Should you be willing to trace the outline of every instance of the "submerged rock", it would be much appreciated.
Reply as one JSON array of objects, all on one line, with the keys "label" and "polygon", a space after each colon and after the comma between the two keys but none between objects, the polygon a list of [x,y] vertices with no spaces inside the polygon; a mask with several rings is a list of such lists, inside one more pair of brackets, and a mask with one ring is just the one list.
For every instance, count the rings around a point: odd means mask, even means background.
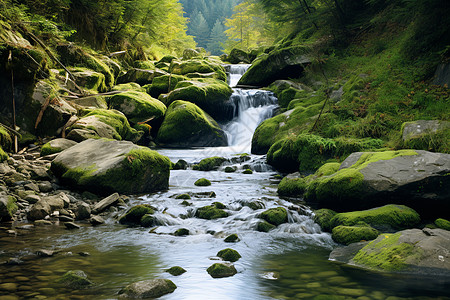
[{"label": "submerged rock", "polygon": [[101,194],[114,192],[125,193],[137,193],[152,192],[167,189],[171,163],[169,159],[153,150],[135,145],[130,142],[99,139],[89,139],[78,144],[60,153],[51,164],[51,171],[66,184]]},{"label": "submerged rock", "polygon": [[64,274],[58,281],[58,282],[63,284],[71,288],[76,289],[84,288],[92,285],[93,283],[89,280],[87,274],[80,270],[72,270],[74,271],[69,271]]},{"label": "submerged rock", "polygon": [[151,280],[147,280],[135,282],[127,286],[119,292],[119,299],[136,299],[157,298],[162,296],[173,292],[177,288],[175,284],[171,280],[165,279],[155,279]]}]

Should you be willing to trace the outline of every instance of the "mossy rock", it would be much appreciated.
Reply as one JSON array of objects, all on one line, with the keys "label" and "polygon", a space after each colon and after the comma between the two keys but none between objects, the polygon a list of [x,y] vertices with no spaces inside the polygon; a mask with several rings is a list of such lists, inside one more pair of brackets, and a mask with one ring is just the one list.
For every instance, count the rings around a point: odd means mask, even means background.
[{"label": "mossy rock", "polygon": [[173,292],[177,287],[171,280],[165,279],[154,279],[150,280],[146,280],[133,283],[128,285],[124,288],[119,291],[120,296],[118,297],[121,299],[153,299],[161,297],[165,295]]},{"label": "mossy rock", "polygon": [[202,171],[207,171],[216,170],[228,159],[221,157],[216,156],[214,157],[206,158],[201,160],[198,164],[194,166],[195,168],[193,169],[197,170]]},{"label": "mossy rock", "polygon": [[135,62],[134,60],[133,67],[135,68],[147,70],[154,70],[155,68],[155,64],[153,62],[146,60],[136,60]]},{"label": "mossy rock", "polygon": [[253,174],[253,171],[251,169],[247,169],[242,172],[244,174]]},{"label": "mossy rock", "polygon": [[269,223],[265,221],[262,221],[257,224],[257,231],[262,232],[268,232],[273,229],[277,227],[276,226]]},{"label": "mossy rock", "polygon": [[299,197],[303,195],[307,187],[307,183],[305,179],[300,177],[298,177],[294,178],[286,176],[288,177],[284,177],[278,185],[277,193],[281,196],[295,197]]},{"label": "mossy rock", "polygon": [[177,84],[180,82],[189,79],[185,76],[181,75],[172,74],[170,75],[164,75],[157,77],[154,78],[151,85],[146,86],[147,92],[149,94],[153,97],[157,98],[159,95],[168,93],[176,88]]},{"label": "mossy rock", "polygon": [[406,206],[392,204],[367,210],[342,213],[336,214],[331,220],[332,228],[340,225],[353,226],[359,222],[363,222],[373,227],[382,231],[387,231],[398,230],[415,227],[420,221],[420,216],[416,211]]},{"label": "mossy rock", "polygon": [[176,266],[172,267],[164,271],[174,276],[179,276],[185,273],[186,271],[185,269],[179,266]]},{"label": "mossy rock", "polygon": [[236,172],[236,168],[234,167],[229,166],[225,167],[224,171],[227,173],[231,173]]},{"label": "mossy rock", "polygon": [[107,97],[102,95],[92,95],[94,96],[83,97],[75,99],[72,99],[71,102],[76,105],[77,108],[80,107],[80,109],[96,109],[98,108],[103,109],[107,109],[108,107],[106,100]]},{"label": "mossy rock", "polygon": [[227,141],[226,134],[219,126],[216,121],[195,104],[186,101],[176,100],[168,108],[163,122],[158,132],[156,141],[161,144],[174,147],[195,147],[218,146],[223,146],[227,145]]},{"label": "mossy rock", "polygon": [[450,122],[446,121],[432,120],[418,120],[416,121],[403,123],[401,127],[402,140],[401,145],[402,148],[424,150],[435,152],[450,153]]},{"label": "mossy rock", "polygon": [[189,194],[183,193],[185,194],[180,194],[175,197],[177,199],[191,199],[191,196]]},{"label": "mossy rock", "polygon": [[168,158],[148,148],[137,146],[130,142],[100,139],[89,139],[78,144],[62,152],[52,161],[51,170],[63,183],[76,188],[102,194],[110,194],[114,192],[136,194],[167,190],[171,163]]},{"label": "mossy rock", "polygon": [[197,209],[195,216],[202,219],[212,220],[215,219],[228,217],[228,213],[222,209],[218,208],[214,205],[209,205],[211,206],[205,206]]},{"label": "mossy rock", "polygon": [[58,281],[58,282],[63,284],[71,288],[75,289],[79,289],[88,287],[94,284],[89,280],[84,272],[80,270],[73,270],[65,273]]},{"label": "mossy rock", "polygon": [[211,184],[211,183],[208,179],[204,178],[201,178],[197,180],[194,184],[194,185],[199,186],[210,186]]},{"label": "mossy rock", "polygon": [[235,250],[230,248],[226,248],[218,252],[217,255],[219,257],[226,261],[234,262],[239,260],[241,257],[241,255]]},{"label": "mossy rock", "polygon": [[151,84],[154,79],[154,78],[165,75],[169,75],[166,71],[158,69],[152,70],[134,68],[129,70],[124,74],[118,77],[117,82],[119,84],[134,82],[142,86],[144,86],[148,84]]},{"label": "mossy rock", "polygon": [[319,209],[314,211],[314,221],[321,226],[322,230],[325,231],[331,232],[334,226],[332,225],[331,221],[333,217],[337,214],[335,211],[328,209]]},{"label": "mossy rock", "polygon": [[10,220],[16,212],[18,209],[18,207],[16,203],[17,201],[15,197],[7,195],[0,195],[0,221]]},{"label": "mossy rock", "polygon": [[[103,93],[107,91],[108,89],[105,83],[105,75],[99,72],[94,71],[86,68],[71,68],[69,69],[74,77],[76,82],[78,86],[82,87],[90,91]],[[66,70],[62,70],[59,75],[64,75]]]},{"label": "mossy rock", "polygon": [[237,234],[232,234],[228,236],[224,239],[224,242],[229,243],[234,243],[239,241],[240,240]]},{"label": "mossy rock", "polygon": [[232,64],[247,63],[247,64],[251,63],[251,61],[249,57],[249,54],[243,50],[235,48],[233,48],[227,58],[227,61],[231,63]]},{"label": "mossy rock", "polygon": [[[94,109],[92,110],[87,110],[83,111],[84,115],[73,125],[68,130],[67,138],[75,141],[80,142],[89,138],[106,138],[110,139],[135,141],[139,140],[143,132],[139,132],[131,127],[125,115],[117,110]],[[81,135],[77,134],[77,130],[80,130],[86,134]]]},{"label": "mossy rock", "polygon": [[128,82],[130,83],[126,83],[120,84],[113,86],[111,90],[114,91],[133,91],[142,92],[146,92],[146,89],[137,83],[133,82]]},{"label": "mossy rock", "polygon": [[277,226],[284,223],[287,223],[288,220],[287,213],[286,209],[282,207],[278,207],[276,208],[272,208],[267,210],[263,212],[259,215],[259,218],[263,219],[269,223],[273,225]]},{"label": "mossy rock", "polygon": [[177,230],[174,232],[175,237],[176,236],[188,236],[190,233],[188,229],[184,228],[181,228]]},{"label": "mossy rock", "polygon": [[332,237],[335,242],[340,243],[346,245],[357,242],[373,240],[379,236],[379,231],[369,226],[345,226],[341,225],[333,228],[332,231]]},{"label": "mossy rock", "polygon": [[163,57],[157,62],[160,63],[168,63],[170,64],[174,59],[178,59],[174,56],[170,55],[167,55]]},{"label": "mossy rock", "polygon": [[186,75],[190,73],[215,73],[217,79],[226,82],[227,79],[225,70],[220,63],[210,59],[206,58],[205,59],[195,58],[196,59],[191,59],[184,61],[179,61],[173,60],[169,69],[170,73],[181,75]]},{"label": "mossy rock", "polygon": [[6,161],[9,157],[6,152],[1,148],[3,147],[0,147],[0,162]]},{"label": "mossy rock", "polygon": [[73,146],[77,144],[76,142],[71,140],[60,138],[58,139],[52,140],[42,146],[40,153],[40,156],[44,156],[49,155],[56,153],[58,153]]},{"label": "mossy rock", "polygon": [[231,265],[220,263],[215,263],[207,269],[208,274],[209,274],[214,278],[220,278],[229,277],[234,275],[238,272],[237,271],[233,265]]},{"label": "mossy rock", "polygon": [[234,104],[230,101],[230,97],[232,94],[232,89],[224,82],[216,79],[206,78],[205,79],[187,80],[178,82],[174,90],[169,93],[165,102],[168,105],[177,100],[183,100],[188,101],[197,105],[216,120],[221,121],[230,121],[234,116]]},{"label": "mossy rock", "polygon": [[151,216],[154,212],[153,208],[150,205],[144,204],[140,205],[137,205],[129,209],[123,216],[119,218],[119,223],[121,224],[134,225],[140,225],[143,218],[143,217],[147,215],[147,217]]},{"label": "mossy rock", "polygon": [[437,227],[442,229],[449,230],[450,232],[450,221],[446,220],[446,219],[439,218],[434,221],[436,222],[434,222]]},{"label": "mossy rock", "polygon": [[160,101],[151,97],[151,96],[146,93],[135,91],[129,91],[114,95],[110,97],[109,102],[110,108],[119,110],[126,115],[130,122],[135,124],[139,122],[143,122],[153,118],[157,119],[163,117],[167,109],[165,105]]},{"label": "mossy rock", "polygon": [[154,215],[153,217],[153,213],[145,213],[140,220],[140,225],[143,227],[150,227],[155,225],[156,221]]},{"label": "mossy rock", "polygon": [[0,148],[2,148],[7,151],[9,151],[11,148],[13,141],[12,143],[12,139],[9,133],[4,127],[0,125]]}]

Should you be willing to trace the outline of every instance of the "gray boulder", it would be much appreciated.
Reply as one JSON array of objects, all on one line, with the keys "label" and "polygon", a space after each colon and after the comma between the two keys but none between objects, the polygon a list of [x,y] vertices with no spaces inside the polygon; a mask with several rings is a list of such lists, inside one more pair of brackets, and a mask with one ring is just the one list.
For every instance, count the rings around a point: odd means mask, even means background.
[{"label": "gray boulder", "polygon": [[330,260],[337,261],[361,267],[367,269],[381,271],[386,271],[429,275],[450,276],[450,255],[448,251],[450,248],[450,231],[439,229],[430,229],[426,228],[422,230],[418,229],[410,229],[398,232],[394,234],[381,234],[374,241],[350,244],[349,246],[337,248],[330,253]]},{"label": "gray boulder", "polygon": [[124,193],[141,193],[158,191],[167,189],[171,163],[168,158],[148,148],[138,146],[130,142],[99,139],[89,139],[78,144],[60,153],[51,164],[51,169],[54,174],[61,179],[63,183],[78,188],[85,189],[98,194],[111,193],[115,192]]},{"label": "gray boulder", "polygon": [[162,296],[173,292],[177,288],[175,284],[171,280],[165,279],[155,279],[151,280],[146,280],[133,283],[127,286],[119,292],[119,299],[136,299],[157,298]]},{"label": "gray boulder", "polygon": [[47,143],[42,147],[41,152],[41,156],[44,156],[60,152],[73,146],[77,144],[75,141],[63,138],[59,138],[52,140]]}]

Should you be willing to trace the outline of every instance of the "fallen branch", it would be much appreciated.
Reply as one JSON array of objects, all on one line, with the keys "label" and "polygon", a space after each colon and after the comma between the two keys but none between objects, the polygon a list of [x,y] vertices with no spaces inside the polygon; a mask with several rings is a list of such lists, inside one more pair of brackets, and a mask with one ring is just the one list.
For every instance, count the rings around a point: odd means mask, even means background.
[{"label": "fallen branch", "polygon": [[46,99],[43,105],[42,106],[40,111],[36,120],[35,127],[33,128],[37,129],[38,126],[42,119],[43,115],[45,111],[49,105],[51,101],[51,93]]}]

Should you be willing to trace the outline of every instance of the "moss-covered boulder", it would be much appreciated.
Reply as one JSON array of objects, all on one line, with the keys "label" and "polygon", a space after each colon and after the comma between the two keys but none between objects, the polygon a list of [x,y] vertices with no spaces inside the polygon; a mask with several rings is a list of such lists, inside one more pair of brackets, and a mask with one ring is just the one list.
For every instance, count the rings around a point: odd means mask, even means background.
[{"label": "moss-covered boulder", "polygon": [[215,156],[215,157],[206,158],[201,160],[198,164],[194,165],[193,168],[194,170],[205,171],[217,170],[227,159],[222,157]]},{"label": "moss-covered boulder", "polygon": [[234,275],[238,272],[237,271],[233,265],[221,263],[215,263],[207,269],[208,274],[209,274],[214,278],[220,278],[229,277]]},{"label": "moss-covered boulder", "polygon": [[293,46],[275,50],[266,55],[261,55],[254,61],[249,69],[240,80],[238,84],[241,85],[246,85],[262,87],[270,85],[273,82],[279,79],[297,78],[301,76],[306,65],[308,65],[311,61],[306,55],[308,49],[302,46]]},{"label": "moss-covered boulder", "polygon": [[[150,205],[144,204],[140,205],[138,205],[134,206],[128,210],[127,211],[124,215],[119,218],[119,223],[122,224],[135,225],[139,225],[141,224],[141,220],[147,215],[152,215],[154,212],[153,208]],[[144,223],[148,223],[145,221],[144,219]],[[146,227],[148,226],[143,226]]]},{"label": "moss-covered boulder", "polygon": [[198,179],[197,181],[195,181],[194,185],[199,186],[210,186],[211,184],[211,183],[208,179],[204,178],[202,178]]},{"label": "moss-covered boulder", "polygon": [[224,239],[224,242],[229,243],[234,243],[239,241],[240,240],[237,234],[232,234],[228,236]]},{"label": "moss-covered boulder", "polygon": [[56,47],[56,50],[62,63],[67,66],[84,67],[103,74],[105,78],[105,83],[107,89],[111,88],[114,84],[115,79],[113,74],[108,66],[100,59],[89,53],[85,50],[73,44],[61,44]]},{"label": "moss-covered boulder", "polygon": [[179,266],[176,266],[172,267],[164,271],[174,276],[179,276],[185,273],[186,271],[185,269]]},{"label": "moss-covered boulder", "polygon": [[231,120],[234,116],[234,104],[230,99],[232,92],[231,88],[225,82],[216,79],[206,78],[207,79],[187,80],[178,82],[174,90],[169,93],[166,100],[164,100],[167,105],[171,104],[174,100],[184,100],[195,104],[212,116],[215,120],[222,121]]},{"label": "moss-covered boulder", "polygon": [[246,169],[241,173],[246,174],[253,174],[253,171],[250,169]]},{"label": "moss-covered boulder", "polygon": [[74,187],[88,190],[97,193],[106,193],[110,194],[114,192],[134,194],[164,190],[168,189],[168,182],[171,163],[168,158],[156,152],[144,147],[140,147],[129,142],[100,139],[89,139],[59,153],[51,165],[52,172],[66,184]]},{"label": "moss-covered boulder", "polygon": [[269,223],[274,225],[277,226],[288,221],[287,212],[285,208],[281,207],[276,207],[278,208],[272,208],[267,210],[263,212],[259,215],[259,218],[263,219]]},{"label": "moss-covered boulder", "polygon": [[277,227],[276,226],[267,222],[268,221],[260,221],[262,222],[258,222],[257,227],[257,231],[262,232],[268,232],[273,229]]},{"label": "moss-covered boulder", "polygon": [[167,75],[168,73],[165,71],[159,69],[151,70],[134,68],[129,70],[124,74],[122,75],[117,79],[117,83],[120,84],[134,82],[142,86],[152,83],[153,79],[159,76]]},{"label": "moss-covered boulder", "polygon": [[226,166],[224,170],[226,173],[231,173],[236,172],[237,169],[235,167],[227,166]]},{"label": "moss-covered boulder", "polygon": [[357,242],[364,241],[372,240],[378,237],[379,233],[378,230],[366,225],[354,226],[347,226],[339,225],[341,226],[334,227],[332,231],[332,237],[335,242],[340,243],[346,245]]},{"label": "moss-covered boulder", "polygon": [[228,217],[228,213],[222,209],[218,208],[217,206],[213,204],[214,205],[205,206],[197,209],[195,216],[199,218],[204,219],[211,220],[221,218]]},{"label": "moss-covered boulder", "polygon": [[77,142],[67,139],[63,138],[59,138],[50,141],[42,146],[40,153],[41,156],[52,155],[50,154],[58,153],[71,147],[77,144]]},{"label": "moss-covered boulder", "polygon": [[119,291],[119,299],[151,299],[158,298],[165,295],[173,292],[177,287],[171,280],[165,279],[154,279],[150,280],[146,280],[132,283],[127,286]]},{"label": "moss-covered boulder", "polygon": [[218,252],[217,255],[219,257],[226,261],[234,262],[239,260],[241,257],[241,255],[235,250],[230,248],[226,248]]},{"label": "moss-covered boulder", "polygon": [[146,89],[139,84],[135,82],[130,82],[126,83],[118,84],[112,87],[111,91],[133,91],[142,92],[146,92]]},{"label": "moss-covered boulder", "polygon": [[186,75],[190,73],[215,73],[215,78],[220,80],[226,82],[227,78],[226,75],[225,70],[219,61],[215,61],[214,59],[206,58],[203,59],[201,58],[188,59],[190,60],[179,61],[173,60],[169,69],[170,73],[175,74],[182,75]]},{"label": "moss-covered boulder", "polygon": [[12,196],[0,194],[0,221],[10,220],[18,209],[18,207],[16,203],[16,198]]},{"label": "moss-covered boulder", "polygon": [[356,225],[360,222],[363,222],[382,231],[394,231],[413,227],[420,222],[420,217],[418,213],[412,209],[403,205],[397,205],[391,204],[380,207],[361,211],[356,211],[336,214],[330,221],[333,228],[340,225],[351,226]]},{"label": "moss-covered boulder", "polygon": [[188,236],[190,233],[190,231],[188,229],[184,228],[179,228],[181,229],[177,229],[173,234],[175,236],[180,236],[180,237],[184,236]]},{"label": "moss-covered boulder", "polygon": [[[105,77],[102,73],[98,72],[85,68],[71,68],[70,70],[78,86],[82,87],[94,93],[98,92],[102,93],[107,91],[108,89],[105,83]],[[62,76],[66,73],[64,70],[60,72]]]},{"label": "moss-covered boulder", "polygon": [[285,176],[281,181],[278,186],[277,192],[280,196],[297,197],[302,195],[305,191],[307,186],[307,182],[304,178],[295,176],[296,177]]},{"label": "moss-covered boulder", "polygon": [[83,97],[71,100],[71,103],[75,105],[76,108],[80,110],[85,109],[96,109],[98,108],[103,109],[107,109],[108,105],[106,100],[106,96],[101,95],[97,95],[95,96],[91,96]]},{"label": "moss-covered boulder", "polygon": [[[417,150],[401,150],[399,151],[369,152],[360,152],[351,154],[341,165],[339,171],[329,176],[323,176],[312,181],[308,186],[304,199],[311,204],[340,211],[346,211],[371,208],[391,203],[404,204],[420,213],[421,217],[438,217],[441,211],[450,211],[450,205],[447,200],[450,196],[450,191],[445,187],[450,185],[450,178],[444,175],[450,172],[450,155]],[[433,208],[440,207],[440,212]]]},{"label": "moss-covered boulder", "polygon": [[146,93],[135,91],[129,91],[113,95],[109,100],[109,104],[110,108],[118,110],[125,114],[125,115],[131,123],[135,124],[146,121],[152,118],[157,119],[163,117],[167,109],[165,105],[160,101],[152,97]]},{"label": "moss-covered boulder", "polygon": [[0,148],[0,162],[6,161],[8,159],[8,155],[7,154],[2,148],[1,146]]},{"label": "moss-covered boulder", "polygon": [[331,221],[334,216],[336,215],[336,212],[332,210],[328,209],[320,209],[314,211],[314,221],[321,226],[322,230],[325,231],[331,232],[334,226],[333,225]]},{"label": "moss-covered boulder", "polygon": [[176,85],[180,82],[188,79],[187,77],[182,75],[171,74],[169,75],[164,75],[157,77],[154,78],[151,85],[146,86],[147,93],[148,93],[153,97],[157,98],[159,95],[168,93],[173,90],[175,89]]},{"label": "moss-covered boulder", "polygon": [[185,101],[178,100],[172,103],[168,108],[163,122],[158,132],[156,141],[161,144],[174,147],[192,147],[215,146],[223,146],[227,145],[227,140],[226,135],[222,129],[219,126],[216,121],[195,104]]},{"label": "moss-covered boulder", "polygon": [[449,221],[445,219],[439,218],[437,219],[436,219],[434,223],[436,226],[437,227],[442,229],[449,230],[450,232],[450,221]]},{"label": "moss-covered boulder", "polygon": [[80,270],[73,270],[65,273],[58,281],[60,283],[70,288],[75,289],[79,289],[88,287],[94,284],[93,283],[93,282],[88,279],[88,277],[85,272],[84,272]]},{"label": "moss-covered boulder", "polygon": [[435,152],[450,153],[450,122],[446,121],[432,120],[419,120],[415,121],[403,123],[401,128],[402,138],[402,147],[410,149],[426,150]]},{"label": "moss-covered boulder", "polygon": [[79,142],[83,141],[90,138],[105,138],[109,139],[137,141],[142,136],[142,132],[139,132],[131,127],[125,115],[119,111],[115,110],[97,109],[92,110],[85,110],[83,115],[75,124],[68,128],[67,138]]},{"label": "moss-covered boulder", "polygon": [[234,48],[233,48],[227,58],[227,61],[231,63],[232,64],[247,63],[247,64],[251,63],[251,61],[248,53],[240,49]]},{"label": "moss-covered boulder", "polygon": [[4,150],[8,151],[10,150],[13,143],[12,140],[12,138],[8,131],[1,125],[0,126],[0,148],[4,149]]},{"label": "moss-covered boulder", "polygon": [[391,234],[382,233],[374,241],[355,244],[345,247],[336,248],[330,255],[330,259],[371,270],[407,273],[425,275],[433,275],[446,276],[450,275],[450,264],[446,258],[448,254],[447,250],[450,246],[450,232],[442,229],[429,229],[427,228],[422,230],[418,229],[410,229]]}]

